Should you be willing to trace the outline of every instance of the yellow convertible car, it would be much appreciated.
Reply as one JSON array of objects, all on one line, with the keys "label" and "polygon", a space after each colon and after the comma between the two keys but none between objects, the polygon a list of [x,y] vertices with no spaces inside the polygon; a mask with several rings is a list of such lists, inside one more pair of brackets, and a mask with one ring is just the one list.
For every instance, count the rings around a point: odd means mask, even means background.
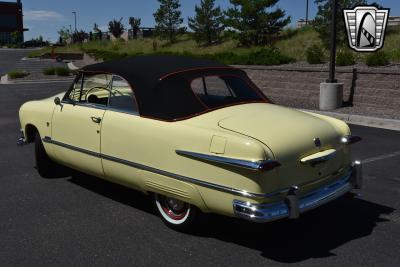
[{"label": "yellow convertible car", "polygon": [[271,103],[247,76],[244,71],[208,60],[169,56],[141,56],[87,66],[80,70],[68,92],[47,99],[25,103],[19,111],[22,135],[18,143],[35,143],[36,166],[41,176],[48,176],[56,167],[61,165],[153,195],[156,208],[166,224],[177,229],[184,229],[194,223],[199,212],[213,213],[242,218],[257,222],[266,222],[284,218],[297,218],[301,213],[329,202],[362,185],[361,163],[351,163],[350,145],[360,140],[358,136],[352,136],[346,123],[329,117],[282,107]]}]

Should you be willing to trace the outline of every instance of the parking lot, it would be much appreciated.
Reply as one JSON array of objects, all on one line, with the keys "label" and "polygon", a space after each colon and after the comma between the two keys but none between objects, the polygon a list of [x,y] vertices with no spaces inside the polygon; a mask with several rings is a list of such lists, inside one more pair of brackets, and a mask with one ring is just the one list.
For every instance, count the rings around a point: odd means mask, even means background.
[{"label": "parking lot", "polygon": [[191,234],[178,233],[165,227],[154,211],[149,198],[135,191],[82,174],[54,179],[43,179],[36,173],[32,145],[16,147],[19,128],[18,109],[24,101],[49,97],[68,88],[68,83],[40,83],[19,85],[0,85],[0,266],[33,266],[64,265],[85,266],[98,265],[102,266],[131,265],[248,265],[284,265],[289,263],[307,266],[400,266],[400,132],[351,125],[352,133],[362,136],[364,140],[354,146],[353,158],[366,162],[364,167],[365,187],[356,198],[345,197],[308,213],[294,221],[285,220],[266,224],[256,224],[236,219],[207,215],[201,229]]}]

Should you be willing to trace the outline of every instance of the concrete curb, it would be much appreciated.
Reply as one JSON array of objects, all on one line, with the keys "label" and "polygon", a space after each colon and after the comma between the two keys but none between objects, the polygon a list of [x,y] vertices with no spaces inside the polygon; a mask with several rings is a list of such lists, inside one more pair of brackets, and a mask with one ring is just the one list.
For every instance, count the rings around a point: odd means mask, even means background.
[{"label": "concrete curb", "polygon": [[69,62],[67,65],[70,70],[75,71],[79,69],[77,66],[75,66],[73,62]]},{"label": "concrete curb", "polygon": [[0,84],[9,84],[8,74],[7,74],[3,76],[1,76]]},{"label": "concrete curb", "polygon": [[304,111],[316,113],[332,117],[345,121],[346,123],[364,126],[379,128],[393,130],[400,131],[400,120],[388,119],[358,115],[346,114],[334,112],[311,110],[299,109]]},{"label": "concrete curb", "polygon": [[8,81],[8,83],[2,83],[0,84],[11,85],[30,84],[43,84],[60,83],[70,83],[74,80],[72,78],[70,79],[63,79],[45,80],[33,80],[15,81]]},{"label": "concrete curb", "polygon": [[71,77],[67,79],[66,78],[62,79],[57,79],[39,80],[20,80],[18,81],[9,79],[8,74],[2,76],[0,82],[0,84],[7,85],[29,84],[38,84],[42,83],[43,84],[50,83],[67,82],[71,82],[73,81],[73,77]]}]

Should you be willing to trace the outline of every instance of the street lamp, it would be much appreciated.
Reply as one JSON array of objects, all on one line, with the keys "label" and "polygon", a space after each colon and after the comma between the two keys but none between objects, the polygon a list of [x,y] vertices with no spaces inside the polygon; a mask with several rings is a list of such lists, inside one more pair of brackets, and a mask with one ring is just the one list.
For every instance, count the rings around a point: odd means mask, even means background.
[{"label": "street lamp", "polygon": [[75,12],[71,12],[74,14],[75,22],[75,34],[77,31],[77,12],[73,11]]},{"label": "street lamp", "polygon": [[338,0],[330,0],[332,5],[331,8],[332,15],[331,20],[331,28],[330,51],[329,78],[325,82],[320,84],[320,93],[319,106],[320,110],[331,110],[336,109],[342,106],[343,98],[343,83],[338,83],[335,78],[336,56],[337,28],[336,26],[337,16]]},{"label": "street lamp", "polygon": [[337,22],[337,12],[338,0],[331,0],[332,4],[331,10],[332,10],[331,26],[330,53],[330,58],[329,75],[329,79],[326,81],[329,83],[336,83],[337,81],[335,78],[336,55],[336,51],[337,33],[336,20]]},{"label": "street lamp", "polygon": [[308,25],[309,15],[309,0],[306,0],[306,25]]}]

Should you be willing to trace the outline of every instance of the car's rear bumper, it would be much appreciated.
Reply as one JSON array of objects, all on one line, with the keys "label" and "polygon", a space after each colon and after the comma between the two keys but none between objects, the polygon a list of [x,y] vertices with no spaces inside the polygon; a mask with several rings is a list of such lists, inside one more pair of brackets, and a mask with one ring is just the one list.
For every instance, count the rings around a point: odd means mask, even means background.
[{"label": "car's rear bumper", "polygon": [[305,195],[298,196],[294,193],[288,195],[285,200],[276,203],[260,204],[254,204],[237,200],[233,200],[233,209],[236,216],[245,219],[257,222],[267,222],[277,220],[283,218],[297,218],[299,214],[318,207],[340,197],[353,189],[360,189],[362,185],[362,166],[360,162],[355,162],[349,172],[340,179],[331,184],[325,185],[314,191]]},{"label": "car's rear bumper", "polygon": [[26,142],[25,136],[23,131],[21,129],[20,134],[20,135],[17,141],[17,145],[20,146],[22,146],[27,143]]}]

